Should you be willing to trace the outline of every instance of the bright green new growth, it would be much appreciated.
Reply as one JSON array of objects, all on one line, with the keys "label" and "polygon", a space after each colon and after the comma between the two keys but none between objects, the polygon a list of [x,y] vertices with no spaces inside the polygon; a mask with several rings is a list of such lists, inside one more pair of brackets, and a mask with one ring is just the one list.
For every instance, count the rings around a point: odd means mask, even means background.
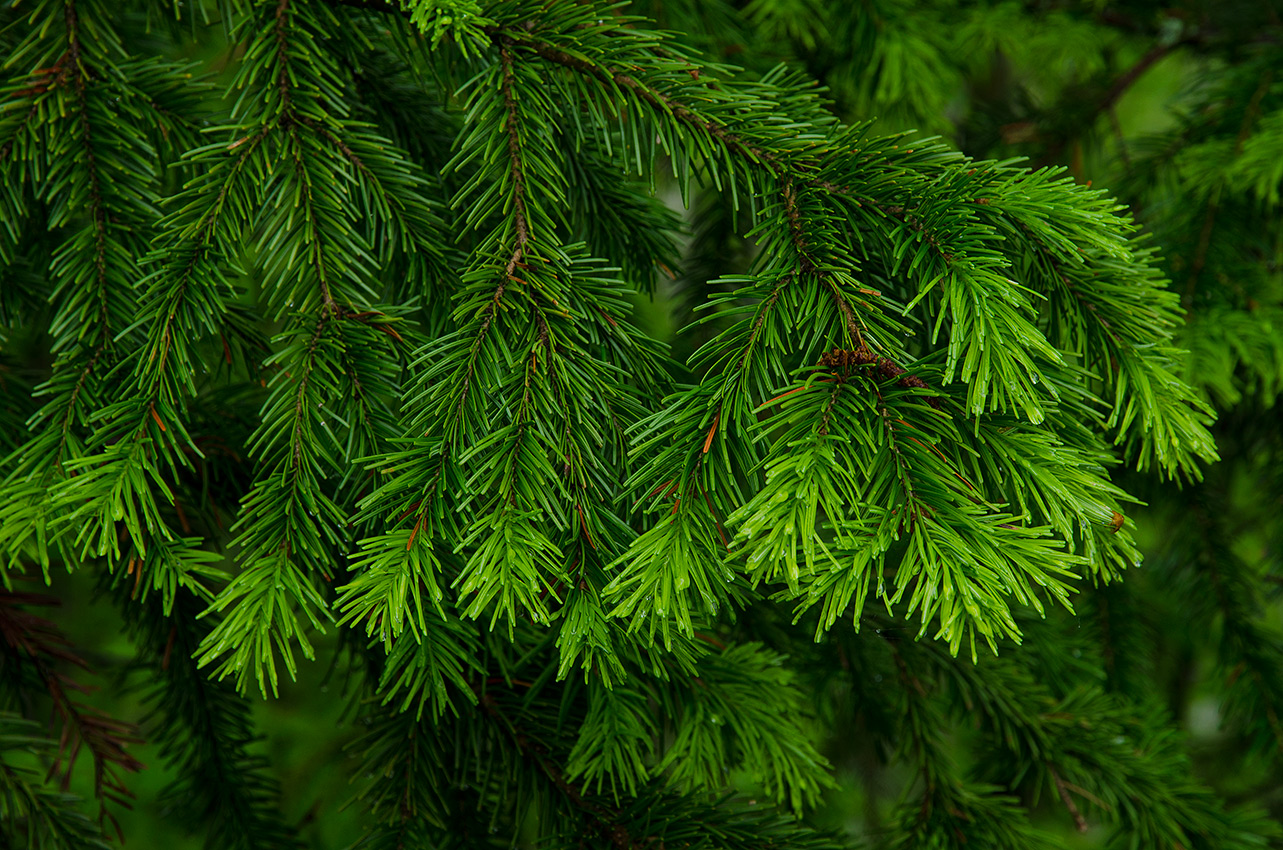
[{"label": "bright green new growth", "polygon": [[[625,10],[601,3],[245,0],[184,4],[46,0],[11,7],[0,129],[0,273],[17,294],[5,332],[38,327],[54,361],[4,465],[0,519],[5,587],[33,569],[101,569],[144,655],[167,666],[151,704],[173,736],[228,735],[230,751],[193,744],[177,756],[191,770],[250,776],[244,801],[207,801],[191,787],[229,846],[288,846],[236,692],[274,695],[335,628],[364,677],[368,728],[352,746],[371,778],[361,797],[374,825],[362,848],[413,846],[452,834],[465,808],[515,836],[683,847],[714,829],[719,847],[829,847],[830,839],[745,801],[712,799],[734,766],[770,801],[800,812],[833,782],[809,731],[810,700],[782,652],[716,632],[736,615],[802,625],[819,645],[861,647],[852,633],[908,620],[922,641],[848,649],[899,682],[909,759],[922,770],[932,821],[905,810],[898,846],[1043,846],[1003,787],[1014,774],[1076,783],[1144,847],[1194,834],[1234,837],[1270,828],[1221,806],[1193,781],[1143,811],[1110,781],[1157,785],[1188,767],[1155,729],[1099,689],[1054,695],[1005,658],[976,666],[978,649],[1020,643],[1030,613],[1070,607],[1082,582],[1111,583],[1140,559],[1124,514],[1136,500],[1110,478],[1121,465],[1188,483],[1215,457],[1209,404],[1181,378],[1180,303],[1124,207],[1058,169],[965,158],[940,141],[840,124],[812,81],[782,66],[757,78],[708,61]],[[655,192],[671,185],[687,203],[697,191],[719,192],[742,217],[757,251],[748,273],[719,276],[689,332],[704,340],[687,363],[674,363],[631,314],[639,296],[670,285],[682,224]],[[1004,744],[989,784],[961,779],[940,752],[945,712],[917,683],[957,689]],[[152,55],[135,37],[146,21],[173,40],[217,34],[241,50],[223,82]],[[1263,129],[1230,179],[1276,204],[1278,180],[1245,158],[1267,158]],[[1103,719],[1087,744],[1063,740],[1076,716]],[[53,823],[63,801],[34,792],[23,804]],[[47,846],[96,846],[70,834]]]}]

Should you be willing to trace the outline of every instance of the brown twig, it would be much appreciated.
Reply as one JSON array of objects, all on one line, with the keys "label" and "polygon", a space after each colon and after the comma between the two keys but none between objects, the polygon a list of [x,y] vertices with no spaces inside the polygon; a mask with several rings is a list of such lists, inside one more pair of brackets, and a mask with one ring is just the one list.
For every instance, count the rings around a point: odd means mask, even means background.
[{"label": "brown twig", "polygon": [[1070,795],[1066,784],[1057,773],[1052,765],[1048,763],[1047,768],[1061,799],[1073,818],[1077,829],[1079,833],[1087,833],[1089,825]]},{"label": "brown twig", "polygon": [[[919,377],[907,373],[906,369],[890,358],[877,356],[863,344],[854,351],[837,348],[823,354],[818,362],[817,367],[833,373],[841,380],[849,376],[854,368],[873,366],[872,372],[882,381],[895,381],[896,385],[906,389],[930,389],[929,385]],[[938,411],[942,408],[938,397],[929,396],[924,400]]]}]

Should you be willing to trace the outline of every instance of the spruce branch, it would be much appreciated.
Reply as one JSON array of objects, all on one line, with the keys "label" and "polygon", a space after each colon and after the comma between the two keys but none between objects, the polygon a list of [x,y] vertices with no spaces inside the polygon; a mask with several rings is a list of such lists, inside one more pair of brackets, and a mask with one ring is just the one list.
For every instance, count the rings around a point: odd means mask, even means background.
[{"label": "spruce branch", "polygon": [[[525,51],[600,83],[603,90],[622,94],[659,126],[659,143],[671,152],[681,149],[675,134],[680,127],[703,139],[704,169],[734,193],[766,179],[785,184],[783,220],[802,271],[821,268],[810,255],[810,244],[833,241],[801,234],[796,185],[804,184],[822,197],[815,210],[844,210],[854,238],[873,228],[866,215],[889,217],[902,225],[885,247],[895,262],[877,259],[896,274],[909,247],[908,272],[925,271],[935,277],[912,297],[909,308],[941,286],[942,317],[952,317],[944,382],[958,374],[969,383],[967,408],[972,415],[1018,408],[1035,424],[1044,420],[1049,394],[1034,386],[1061,357],[1033,323],[1028,287],[1005,275],[1013,260],[998,249],[976,244],[973,214],[959,195],[983,184],[996,189],[996,207],[1019,215],[1030,187],[1070,194],[1046,174],[1027,176],[999,166],[945,173],[934,161],[939,149],[872,143],[859,152],[856,135],[836,132],[818,110],[798,102],[785,108],[797,122],[810,121],[815,132],[800,137],[777,132],[759,102],[746,97],[752,89],[703,79],[697,63],[677,59],[648,34],[625,33],[618,26],[570,14],[549,28],[494,25],[484,29],[498,50],[501,73],[511,74],[513,50]],[[728,371],[725,387],[709,396],[684,395],[681,404],[707,405],[693,422],[702,440],[690,439],[681,452],[665,452],[665,466],[651,465],[645,478],[634,475],[628,485],[675,492],[672,515],[693,510],[716,488],[739,494],[744,485],[729,462],[736,428],[752,411],[742,381],[765,383],[785,370],[777,358],[760,365],[748,359],[762,333],[776,339],[787,331],[770,318],[775,306],[793,295],[764,286],[755,294],[768,309],[741,327],[747,335],[737,370]],[[632,544],[631,568],[606,587],[617,600],[616,614],[632,616],[634,628],[644,623],[636,603],[649,594],[662,609],[690,583],[680,569],[667,579],[645,574],[668,540],[676,543],[674,518]],[[876,199],[867,190],[856,192],[850,167],[839,169],[839,158],[855,159],[875,182],[894,173],[905,185]],[[712,92],[725,104],[742,104],[744,113],[763,113],[765,133],[717,106],[698,108],[692,104]],[[825,273],[839,326],[865,336]],[[708,550],[716,550],[712,537],[725,537],[716,513],[683,521],[709,528]],[[704,365],[715,367],[740,345],[721,343],[701,354]],[[706,607],[725,600],[708,576],[700,576],[696,585],[707,590]],[[1169,440],[1178,444],[1197,434],[1199,425],[1188,419]],[[518,231],[526,216],[523,184],[513,183],[521,201],[512,207]],[[1151,395],[1141,396],[1143,425],[1153,420]],[[461,403],[467,406],[475,366],[468,366]],[[633,144],[638,169],[644,171],[647,144]],[[750,449],[736,463],[751,470],[760,459]],[[1124,432],[1137,417],[1135,407],[1117,420]],[[1105,212],[1080,205],[1096,227]],[[591,113],[602,94],[581,94]],[[721,465],[705,463],[715,445]],[[898,350],[883,354],[894,371]],[[1139,381],[1152,364],[1145,360],[1134,378]],[[778,287],[793,279],[783,275],[773,278]],[[600,114],[621,114],[616,106],[607,106]],[[514,123],[507,122],[511,155]],[[493,302],[483,315],[492,316],[499,302]],[[615,63],[631,59],[627,72]],[[1170,435],[1160,434],[1163,453]],[[994,340],[1020,341],[1007,347]],[[726,172],[717,167],[725,153]],[[836,237],[852,238],[837,228]],[[654,594],[668,580],[672,586]]]},{"label": "spruce branch", "polygon": [[93,254],[92,262],[98,298],[96,343],[78,374],[66,404],[66,409],[59,427],[62,434],[55,459],[55,465],[61,462],[71,430],[78,401],[88,379],[102,357],[110,354],[112,336],[109,310],[106,297],[107,277],[106,265],[107,225],[95,152],[94,137],[86,94],[86,76],[88,72],[81,54],[79,18],[74,0],[68,0],[64,7],[67,47],[66,62],[58,70],[54,85],[63,87],[70,81],[77,105],[80,140],[83,151],[88,190],[88,212],[92,228]]},{"label": "spruce branch", "polygon": [[[188,21],[189,3],[28,0],[0,13],[0,374],[12,397],[0,405],[0,546],[6,571],[94,570],[112,591],[135,647],[147,727],[174,779],[162,800],[207,843],[275,850],[356,822],[362,850],[512,845],[829,850],[843,843],[797,821],[833,817],[825,788],[859,772],[866,818],[844,820],[887,848],[1041,850],[1084,828],[1107,843],[1188,850],[1253,850],[1278,832],[1257,807],[1282,747],[1278,639],[1266,623],[1278,436],[1253,414],[1281,385],[1275,224],[1283,111],[1268,50],[1278,26],[1243,0],[1240,54],[1206,41],[1184,54],[1210,85],[1175,97],[1189,109],[1160,141],[1126,138],[1136,215],[1063,170],[964,157],[1020,151],[1005,114],[1032,118],[1078,89],[1056,69],[1108,67],[1113,55],[1150,48],[1067,6],[1044,21],[1016,4],[884,3],[865,16],[811,2],[647,4],[655,23],[602,3],[531,0],[219,0]],[[330,650],[333,620],[359,731],[348,750],[361,808],[340,824],[322,803],[291,824],[298,793],[335,794],[323,771],[283,788],[256,737],[283,729],[240,691],[277,692],[280,672]],[[11,767],[31,758],[68,765],[70,754],[0,716],[2,843],[96,848],[102,839],[66,799]],[[1194,741],[1227,760],[1191,762],[1174,723],[1193,691],[1223,696],[1227,735]],[[22,650],[0,702],[50,690]],[[908,115],[955,133],[949,142],[883,132]],[[1163,271],[1183,279],[1201,263],[1188,323]],[[1134,570],[1155,536],[1192,555]],[[1081,142],[1098,186],[1111,147]],[[1191,665],[1207,633],[1219,655],[1208,671]],[[1213,410],[1227,467],[1210,469]],[[200,82],[202,68],[233,78],[224,95]],[[695,46],[744,62],[743,71],[700,58]],[[1181,491],[1153,483],[1164,478],[1208,480]],[[191,67],[158,59],[179,49],[199,58]]]},{"label": "spruce branch", "polygon": [[[282,367],[274,374],[260,428],[250,445],[264,467],[244,503],[238,542],[248,566],[217,598],[211,610],[230,610],[211,634],[201,656],[204,665],[222,658],[221,675],[235,672],[242,688],[252,674],[263,688],[276,682],[275,654],[278,650],[293,674],[292,642],[298,640],[305,657],[312,655],[303,628],[320,628],[329,608],[311,582],[313,573],[330,576],[329,562],[343,543],[343,503],[350,488],[350,471],[340,459],[373,453],[387,436],[392,412],[365,392],[368,381],[388,379],[399,371],[358,326],[380,332],[392,348],[404,342],[393,315],[364,303],[376,258],[416,252],[412,268],[438,277],[442,254],[432,237],[439,223],[431,206],[414,193],[425,182],[418,172],[378,139],[346,119],[331,55],[314,49],[321,24],[313,12],[284,0],[262,11],[251,60],[242,68],[239,86],[262,85],[264,96],[251,115],[250,134],[235,126],[238,138],[221,149],[207,148],[225,181],[202,186],[207,212],[195,217],[184,232],[197,240],[190,256],[203,259],[204,236],[217,234],[218,215],[224,207],[260,234],[258,261],[279,283],[265,297],[278,316],[291,313],[286,329],[274,341],[288,343],[267,362]],[[213,265],[201,269],[202,285],[220,285],[225,256],[215,255]],[[240,174],[267,168],[270,178],[257,186],[237,185]],[[321,484],[329,468],[345,469],[338,490]],[[254,612],[274,612],[266,634],[258,631]],[[356,186],[364,215],[345,197],[347,180]],[[211,316],[196,317],[207,329],[217,327]],[[275,156],[283,155],[285,167],[269,166]],[[283,515],[286,527],[272,527]],[[259,639],[241,643],[251,633]]]},{"label": "spruce branch", "polygon": [[[667,118],[702,133],[752,164],[759,164],[780,179],[792,177],[815,188],[832,193],[833,197],[861,208],[866,206],[903,222],[936,256],[942,268],[936,279],[947,276],[956,280],[962,298],[976,299],[982,296],[971,279],[977,269],[968,270],[964,255],[944,248],[950,240],[924,223],[903,203],[883,203],[851,187],[813,174],[812,148],[775,140],[776,148],[750,142],[720,123],[699,116],[677,99],[639,81],[636,77],[594,60],[582,50],[572,53],[534,34],[515,32],[512,36],[547,60],[591,76],[636,95],[662,119]],[[1043,416],[1033,388],[1027,383],[1008,397],[1008,402],[1024,409],[1035,423]],[[973,411],[983,408],[992,384],[986,367],[981,363],[979,381],[973,381],[968,405]],[[961,303],[956,295],[952,300],[953,312],[971,322],[983,318],[984,312],[958,314]],[[1010,325],[1009,335],[1030,338],[1024,320]],[[1056,351],[1040,341],[1033,346],[1040,355],[1055,360]],[[678,89],[690,89],[700,84],[697,65],[686,63],[694,79]],[[956,332],[950,350],[950,364],[960,355],[959,336]],[[992,388],[998,399],[1010,392],[1006,386],[993,381]],[[1164,434],[1149,439],[1164,452],[1169,438]],[[964,378],[971,375],[975,354],[970,354],[962,370]],[[1035,378],[1039,377],[1031,362],[1024,358],[1016,358]],[[976,337],[983,338],[989,320],[975,331]],[[1163,453],[1159,456],[1168,470],[1175,466]],[[938,191],[920,183],[917,189],[934,194]],[[912,200],[917,204],[930,203],[930,195]],[[1197,440],[1198,426],[1192,424],[1188,433]],[[1204,445],[1197,448],[1206,458],[1209,449]],[[996,338],[1001,325],[995,325],[990,332]],[[913,148],[905,148],[904,155],[915,153]],[[1006,177],[1013,185],[1020,177]],[[1006,200],[1000,198],[996,202],[1005,208]],[[1003,372],[1004,368],[995,368],[991,374]],[[586,35],[575,36],[587,43]]]},{"label": "spruce branch", "polygon": [[40,25],[23,31],[7,64],[36,63],[26,88],[6,87],[7,104],[36,109],[35,121],[5,140],[12,166],[27,172],[18,184],[30,184],[52,231],[59,233],[47,256],[52,312],[49,325],[54,366],[48,379],[36,390],[46,401],[30,422],[32,436],[21,445],[0,497],[1,537],[12,561],[30,553],[46,569],[51,546],[58,553],[65,545],[67,507],[52,497],[74,475],[93,432],[91,408],[98,408],[115,379],[104,366],[115,366],[120,357],[120,336],[129,335],[137,262],[151,230],[158,175],[144,131],[121,116],[133,109],[135,90],[119,79],[110,60],[114,50],[125,53],[102,7],[92,2],[42,2],[29,11],[29,22]]},{"label": "spruce branch", "polygon": [[[77,102],[80,137],[83,149],[88,189],[88,211],[93,230],[93,264],[97,289],[102,293],[106,284],[106,218],[103,204],[99,170],[97,166],[94,140],[86,95],[86,76],[88,72],[82,57],[78,15],[75,0],[69,0],[64,5],[68,48],[67,56],[68,64],[60,73],[59,84],[65,84],[69,76]],[[110,348],[110,335],[100,330],[101,339],[91,358],[92,363],[103,350]],[[104,299],[100,296],[98,315],[102,330],[109,327],[108,314]],[[82,386],[84,377],[83,373],[77,383],[77,391]]]},{"label": "spruce branch", "polygon": [[[73,163],[66,158],[73,152],[67,149],[49,164],[51,178],[69,174],[71,181],[59,180],[60,196],[48,197],[48,188],[41,190],[57,211],[50,226],[66,225],[72,212],[68,190],[76,192],[76,201],[83,201],[88,226],[83,232],[89,248],[84,267],[93,283],[88,292],[65,289],[54,328],[64,332],[74,324],[78,331],[73,344],[64,337],[56,346],[61,355],[58,372],[50,386],[57,393],[42,413],[57,429],[57,438],[49,447],[57,469],[67,455],[74,431],[82,425],[83,396],[92,392],[91,381],[103,361],[112,362],[115,333],[119,328],[121,285],[117,275],[132,271],[129,228],[139,210],[130,208],[130,190],[146,197],[149,187],[139,187],[139,175],[122,170],[112,175],[123,183],[108,192],[98,157],[100,146],[119,142],[123,131],[101,127],[101,121],[110,120],[111,110],[104,103],[111,84],[92,66],[101,57],[91,55],[83,42],[81,12],[75,0],[69,0],[57,8],[50,2],[32,11],[32,18],[44,17],[42,31],[29,34],[18,48],[19,55],[40,51],[46,59],[58,58],[33,75],[35,84],[13,94],[20,100],[32,99],[32,109],[42,121],[36,136],[45,142],[55,122],[44,110],[56,102],[70,124],[78,145]],[[53,267],[62,278],[79,272],[81,260],[65,252]],[[91,23],[99,37],[111,42],[115,34],[96,20]],[[14,150],[14,137],[5,141],[5,160]],[[29,162],[34,152],[28,149],[22,153]],[[102,52],[102,45],[95,45],[94,55]],[[61,33],[49,33],[56,25]],[[87,296],[92,305],[80,301]]]},{"label": "spruce branch", "polygon": [[[512,43],[510,39],[505,39],[500,48],[500,63],[501,71],[500,94],[506,114],[505,126],[510,167],[513,236],[513,251],[504,268],[505,284],[514,282],[514,270],[523,262],[529,237],[525,200],[525,174],[522,164],[522,152],[519,131],[519,117],[513,91],[513,63],[511,51]],[[498,301],[502,291],[497,290],[497,294],[492,300],[492,304]]]}]

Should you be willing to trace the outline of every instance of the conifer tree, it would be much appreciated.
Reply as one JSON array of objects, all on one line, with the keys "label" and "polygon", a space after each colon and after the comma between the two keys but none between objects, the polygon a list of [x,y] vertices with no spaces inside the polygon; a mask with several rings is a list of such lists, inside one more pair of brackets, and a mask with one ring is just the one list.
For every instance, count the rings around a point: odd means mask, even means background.
[{"label": "conifer tree", "polygon": [[[140,828],[143,740],[169,778],[161,799],[198,847],[472,847],[476,846],[1046,848],[1085,832],[1085,846],[1244,850],[1280,841],[1270,789],[1282,751],[1283,647],[1266,610],[1279,552],[1281,318],[1283,25],[1267,6],[1151,10],[1148,3],[994,4],[697,0],[623,7],[593,0],[7,0],[0,10],[0,562],[0,831],[13,847],[101,848]],[[259,741],[262,710],[328,670],[342,688],[307,690],[306,703],[345,702],[342,723],[308,731],[352,806],[295,805]],[[64,599],[83,604],[87,576],[133,652],[114,703],[77,695],[101,652],[69,638],[76,625],[40,611]],[[1137,144],[1117,119],[1118,102],[1149,67],[1175,54],[1206,72],[1166,131]],[[1193,687],[1209,689],[1227,722],[1216,771],[1180,732]],[[854,775],[863,783],[859,837],[831,814]]]}]

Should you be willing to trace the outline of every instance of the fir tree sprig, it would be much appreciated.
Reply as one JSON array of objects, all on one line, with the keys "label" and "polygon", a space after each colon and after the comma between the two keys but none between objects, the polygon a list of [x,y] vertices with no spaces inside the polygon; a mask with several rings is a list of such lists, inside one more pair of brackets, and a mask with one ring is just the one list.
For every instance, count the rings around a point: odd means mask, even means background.
[{"label": "fir tree sprig", "polygon": [[[845,160],[825,158],[817,141],[824,138],[828,122],[821,121],[816,136],[795,135],[785,142],[766,116],[751,130],[739,130],[742,117],[723,119],[715,107],[704,106],[702,114],[687,104],[696,98],[706,101],[708,86],[696,63],[687,63],[688,75],[674,74],[669,56],[632,33],[617,37],[609,25],[593,40],[601,25],[581,19],[572,30],[528,32],[521,37],[539,57],[581,73],[588,83],[609,85],[612,94],[633,101],[639,119],[650,118],[662,142],[679,128],[703,138],[712,179],[723,180],[715,164],[729,156],[725,179],[731,188],[742,180],[751,191],[753,177],[736,172],[740,158],[748,168],[758,167],[793,187],[795,179],[821,192],[824,202],[851,206],[843,212],[855,221],[851,231],[862,236],[847,250],[854,255],[865,231],[887,238],[887,231],[859,221],[871,215],[900,222],[888,241],[887,255],[868,258],[894,280],[906,260],[908,274],[924,273],[927,285],[906,293],[909,308],[939,289],[944,293],[932,335],[940,334],[944,317],[951,319],[943,383],[950,383],[956,374],[968,383],[966,409],[971,414],[1017,410],[1036,424],[1046,416],[1038,382],[1044,371],[1019,351],[1027,350],[1053,367],[1061,357],[1031,322],[1033,310],[1016,282],[998,271],[1012,264],[1003,251],[988,247],[972,207],[991,206],[1046,232],[1052,232],[1036,218],[1026,198],[1041,189],[1066,199],[1074,195],[1063,183],[1036,175],[1030,180],[1009,166],[956,167],[969,165],[930,143],[910,148],[871,141],[861,157],[851,155],[861,144],[859,136],[839,142]],[[1153,452],[1169,472],[1187,464],[1169,451],[1173,446],[1188,446],[1207,457],[1212,450],[1200,423],[1181,412],[1190,395],[1159,395],[1149,388],[1172,386],[1165,376],[1163,355],[1142,358],[1134,347],[1111,386],[1117,392],[1136,387],[1128,406],[1116,405],[1113,422],[1122,425],[1120,440],[1128,433],[1139,434],[1141,463]],[[715,489],[712,479],[693,484],[686,476],[697,470],[708,475],[701,459],[710,444],[722,446],[735,422],[729,413],[725,423],[719,400],[679,400],[678,404],[708,405],[696,427],[707,436],[702,447],[691,433],[684,474],[672,467],[653,467],[646,486],[662,490],[665,480],[694,491],[685,508],[678,502],[677,513],[692,510],[699,493]],[[769,283],[757,296],[766,312],[743,326],[752,346],[763,329],[780,296]],[[793,215],[779,215],[777,227],[787,230],[793,248],[809,244],[798,226],[797,188],[785,189]],[[655,548],[640,548],[633,569],[645,574],[657,553],[668,551],[655,535],[667,534],[658,526],[636,545]],[[631,586],[618,613],[634,616],[636,601],[646,595],[666,600],[676,592],[676,584],[657,594],[647,581]],[[1087,221],[1113,219],[1113,211],[1089,196],[1075,202]],[[626,50],[631,70],[626,74],[595,58],[588,48],[614,59]],[[871,171],[853,192],[843,183],[854,180],[850,167],[837,164],[853,160]],[[777,361],[773,369],[759,370],[757,380],[768,387],[782,378],[785,370]],[[710,553],[717,520],[705,515],[704,545]],[[1172,432],[1154,433],[1154,422],[1184,419]],[[977,206],[976,189],[987,182],[993,195]],[[718,90],[721,101],[728,104],[736,89],[729,86]],[[749,91],[741,102],[746,110],[761,103]],[[755,467],[753,456],[737,458],[740,470]],[[845,321],[847,335],[859,327],[853,312]],[[841,243],[843,232],[831,232],[825,244]],[[1169,408],[1170,420],[1154,413],[1160,403]],[[646,147],[620,153],[640,159]],[[1160,316],[1150,322],[1156,327],[1171,325]],[[1114,255],[1125,248],[1101,242]],[[810,169],[829,168],[816,175],[803,164],[812,158]],[[733,474],[722,481],[722,488],[732,488]],[[803,141],[811,142],[812,152],[797,148]],[[864,311],[862,317],[880,315],[877,309]],[[805,259],[806,268],[817,268],[813,260]],[[739,363],[750,368],[753,362],[746,357]],[[723,448],[723,467],[731,460]],[[676,513],[662,525],[678,522]],[[705,578],[699,583],[710,588],[714,583]],[[641,72],[653,67],[654,79]],[[679,163],[674,166],[680,177],[684,167]],[[850,311],[835,303],[839,314]],[[1052,233],[1064,244],[1067,236]],[[905,239],[915,248],[908,254]],[[692,561],[688,551],[681,562]]]},{"label": "fir tree sprig", "polygon": [[[972,157],[840,110],[909,93],[946,130],[971,95],[944,90],[986,73],[961,45],[1002,45],[1006,62],[1038,62],[1037,49],[1098,69],[1074,115],[1106,116],[1140,71],[1188,46],[1207,50],[1210,30],[1186,21],[1116,81],[1103,74],[1152,24],[1107,22],[1116,9],[1055,13],[1069,37],[1110,32],[1109,47],[1050,43],[1018,8],[877,1],[860,17],[836,6],[793,21],[777,1],[651,4],[664,19],[719,29],[681,37],[609,4],[492,0],[226,0],[198,5],[43,0],[4,15],[0,93],[0,369],[5,388],[42,385],[40,398],[0,402],[6,460],[0,505],[5,570],[101,570],[138,646],[150,727],[179,778],[166,798],[213,843],[272,848],[301,843],[279,810],[295,802],[259,755],[245,691],[279,694],[279,675],[333,646],[358,670],[362,735],[351,743],[365,847],[512,845],[841,846],[799,822],[856,757],[867,779],[866,829],[888,846],[1053,847],[1049,810],[1070,830],[1105,822],[1116,845],[1242,848],[1270,841],[1276,830],[1253,806],[1227,807],[1204,785],[1153,693],[1163,669],[1135,637],[1179,618],[1216,633],[1228,728],[1272,759],[1278,748],[1275,638],[1259,608],[1274,552],[1209,510],[1192,512],[1154,578],[1136,574],[1151,478],[1183,480],[1196,500],[1262,480],[1259,469],[1212,470],[1211,411],[1277,389],[1275,265],[1277,63],[1248,38],[1242,75],[1198,94],[1161,151],[1123,145],[1122,157],[1162,178],[1134,193],[1158,238],[1151,241],[1111,195],[1082,184],[1083,171]],[[94,846],[66,801],[8,771],[16,828],[56,846]],[[1228,415],[1220,445],[1275,457],[1277,437]],[[807,70],[831,75],[831,93],[774,61],[788,41],[816,46]],[[1065,127],[1015,122],[995,134],[1032,133],[1053,157],[1081,142]],[[195,67],[150,58],[187,49],[231,83],[222,100]],[[681,300],[675,361],[655,337],[674,298]],[[907,767],[907,788],[886,824],[879,788]],[[845,50],[876,59],[862,79],[840,65]],[[747,71],[704,58],[693,45],[746,58]],[[668,196],[694,203],[688,243]],[[1247,516],[1267,512],[1279,483],[1269,478]],[[1073,86],[1036,75],[1067,111]],[[1196,598],[1178,617],[1145,603]],[[57,756],[25,738],[26,759]],[[979,659],[976,636],[1003,657]],[[901,27],[918,8],[921,33]]]},{"label": "fir tree sprig", "polygon": [[[28,426],[33,436],[18,452],[1,501],[5,518],[2,538],[10,563],[29,552],[47,570],[50,541],[66,531],[49,526],[68,512],[51,497],[51,488],[66,477],[85,450],[93,412],[102,406],[114,381],[108,375],[121,356],[120,334],[129,331],[138,268],[155,216],[158,170],[144,123],[125,119],[141,111],[148,119],[162,115],[153,101],[115,68],[113,56],[125,54],[107,8],[91,0],[76,3],[39,2],[24,15],[29,29],[7,58],[4,68],[27,67],[7,84],[4,126],[0,131],[9,234],[39,210],[49,228],[66,234],[49,259],[54,281],[50,326],[57,365],[37,393],[47,398]],[[139,75],[145,86],[162,88],[182,71],[175,65],[155,66],[152,86],[146,86],[151,69]]]}]

